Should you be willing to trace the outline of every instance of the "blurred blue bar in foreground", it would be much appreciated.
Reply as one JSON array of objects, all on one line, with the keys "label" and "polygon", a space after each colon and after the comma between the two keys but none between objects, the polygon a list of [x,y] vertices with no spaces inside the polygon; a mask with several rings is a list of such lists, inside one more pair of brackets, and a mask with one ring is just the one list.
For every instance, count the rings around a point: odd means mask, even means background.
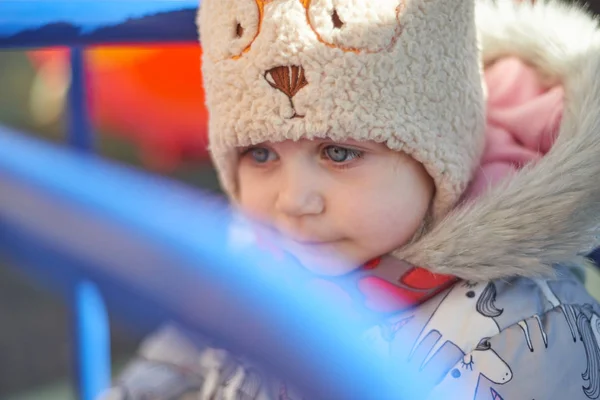
[{"label": "blurred blue bar in foreground", "polygon": [[0,48],[27,48],[49,46],[65,46],[122,43],[166,42],[197,41],[197,32],[195,22],[195,16],[200,0],[20,0],[1,0],[0,5]]},{"label": "blurred blue bar in foreground", "polygon": [[300,386],[311,399],[380,400],[410,398],[416,383],[401,371],[389,368],[362,343],[358,324],[337,307],[327,293],[316,293],[301,283],[310,278],[308,273],[253,246],[232,247],[231,226],[236,217],[223,201],[177,183],[115,165],[89,154],[83,154],[36,141],[21,134],[0,126],[0,254],[8,256],[27,273],[48,287],[67,293],[82,281],[91,280],[103,295],[109,310],[133,327],[170,320],[218,340],[224,347],[263,362],[272,370]]}]

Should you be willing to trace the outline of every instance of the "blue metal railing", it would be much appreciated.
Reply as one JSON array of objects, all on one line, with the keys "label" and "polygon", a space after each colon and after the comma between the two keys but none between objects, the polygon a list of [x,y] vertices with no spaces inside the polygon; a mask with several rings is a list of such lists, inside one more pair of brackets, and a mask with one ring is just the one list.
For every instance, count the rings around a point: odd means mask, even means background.
[{"label": "blue metal railing", "polygon": [[314,399],[396,399],[411,388],[400,387],[397,377],[406,375],[392,369],[383,370],[383,363],[358,343],[359,326],[338,312],[326,294],[309,293],[298,284],[308,277],[291,265],[277,259],[277,268],[270,268],[274,261],[269,254],[251,248],[232,252],[229,228],[234,216],[222,203],[178,184],[104,162],[93,155],[93,140],[85,100],[85,46],[103,43],[179,41],[196,41],[195,3],[188,0],[16,1],[0,2],[0,48],[20,48],[56,45],[71,46],[72,80],[69,97],[68,150],[31,140],[12,130],[0,126],[0,251],[22,265],[34,278],[67,294],[72,308],[79,399],[92,400],[109,385],[110,373],[108,308],[136,327],[167,320],[175,321],[221,341],[228,348],[256,357],[297,382]]},{"label": "blue metal railing", "polygon": [[[385,364],[360,344],[360,323],[339,311],[327,293],[315,293],[303,285],[310,276],[290,261],[280,260],[254,247],[236,247],[231,229],[238,226],[235,215],[222,202],[183,185],[109,163],[96,157],[45,144],[4,128],[0,132],[0,253],[8,255],[37,280],[64,293],[72,293],[77,287],[83,294],[84,302],[77,303],[77,315],[103,316],[103,308],[95,291],[86,282],[93,282],[105,298],[107,308],[133,327],[143,327],[167,320],[174,321],[222,342],[225,347],[257,359],[305,388],[310,399],[379,399],[396,398],[407,389],[398,387],[398,376],[406,377],[405,373],[384,368]],[[83,351],[78,358],[86,364],[81,374],[80,398],[92,399],[105,384],[107,365],[105,325],[100,318],[80,319],[76,327],[81,326],[79,349],[98,346],[94,353]]]},{"label": "blue metal railing", "polygon": [[[81,400],[95,400],[101,392],[109,388],[111,376],[110,335],[107,311],[101,294],[93,282],[83,279],[74,285],[72,304],[73,311],[72,336],[74,343],[74,352],[75,374],[77,382],[77,391]],[[73,149],[80,152],[93,152],[93,135],[87,103],[85,72],[85,58],[84,49],[78,46],[73,46],[70,51],[71,84],[69,88],[68,104],[69,118],[67,137],[67,143]]]},{"label": "blue metal railing", "polygon": [[[131,42],[197,41],[194,17],[198,2],[189,0],[113,1],[91,1],[73,0],[45,2],[21,0],[0,2],[0,48],[27,48],[43,46],[70,46],[71,83],[68,100],[68,122],[67,143],[75,151],[93,153],[94,139],[87,106],[85,74],[85,45]],[[83,279],[71,287],[71,303],[73,310],[73,332],[78,396],[83,400],[92,400],[110,384],[110,340],[108,319],[101,293],[91,281]]]},{"label": "blue metal railing", "polygon": [[0,2],[0,48],[24,48],[52,46],[76,46],[117,43],[151,43],[185,41],[197,41],[197,33],[194,21],[199,0],[105,0],[101,1],[91,0],[5,0]]},{"label": "blue metal railing", "polygon": [[69,90],[68,102],[69,112],[68,116],[69,120],[68,129],[67,142],[73,149],[86,152],[92,152],[94,139],[87,104],[85,72],[85,57],[83,48],[76,46],[71,48],[70,55],[71,84]]}]

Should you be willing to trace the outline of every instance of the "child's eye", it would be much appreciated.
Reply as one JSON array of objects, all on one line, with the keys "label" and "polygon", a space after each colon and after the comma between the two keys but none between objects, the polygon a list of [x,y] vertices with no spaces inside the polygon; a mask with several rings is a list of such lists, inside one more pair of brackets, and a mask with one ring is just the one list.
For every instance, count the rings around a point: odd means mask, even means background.
[{"label": "child's eye", "polygon": [[362,152],[360,151],[334,145],[330,145],[323,149],[325,157],[336,163],[341,163],[350,161],[356,158],[360,158],[362,156]]},{"label": "child's eye", "polygon": [[275,152],[265,147],[252,147],[243,152],[243,156],[250,156],[254,162],[261,164],[271,161],[273,161],[277,159]]}]

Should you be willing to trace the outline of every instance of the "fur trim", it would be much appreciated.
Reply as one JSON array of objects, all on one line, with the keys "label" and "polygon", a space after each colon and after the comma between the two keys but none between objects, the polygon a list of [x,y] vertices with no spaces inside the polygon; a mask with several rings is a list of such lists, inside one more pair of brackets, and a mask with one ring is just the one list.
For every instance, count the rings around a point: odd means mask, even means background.
[{"label": "fur trim", "polygon": [[516,55],[535,66],[549,82],[562,82],[565,89],[565,109],[557,141],[551,151],[540,161],[525,168],[469,205],[456,209],[420,240],[398,251],[393,255],[437,273],[452,274],[464,279],[479,281],[518,276],[539,276],[553,273],[553,264],[569,261],[596,242],[596,229],[600,221],[600,186],[596,183],[600,172],[600,36],[596,22],[582,9],[553,0],[517,3],[513,0],[478,0],[476,16],[484,63],[488,64],[503,56]]}]

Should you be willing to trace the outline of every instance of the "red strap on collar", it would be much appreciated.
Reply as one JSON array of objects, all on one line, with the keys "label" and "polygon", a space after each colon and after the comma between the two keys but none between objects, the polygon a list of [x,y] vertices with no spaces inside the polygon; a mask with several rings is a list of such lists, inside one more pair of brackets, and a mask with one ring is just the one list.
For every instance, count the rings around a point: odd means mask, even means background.
[{"label": "red strap on collar", "polygon": [[399,312],[411,308],[428,300],[451,286],[459,280],[455,276],[435,274],[421,267],[408,266],[398,259],[398,274],[394,274],[397,278],[392,278],[388,272],[383,276],[376,273],[382,261],[380,257],[365,264],[363,269],[366,273],[357,280],[358,290],[365,296],[365,306],[373,311],[386,313]]}]

